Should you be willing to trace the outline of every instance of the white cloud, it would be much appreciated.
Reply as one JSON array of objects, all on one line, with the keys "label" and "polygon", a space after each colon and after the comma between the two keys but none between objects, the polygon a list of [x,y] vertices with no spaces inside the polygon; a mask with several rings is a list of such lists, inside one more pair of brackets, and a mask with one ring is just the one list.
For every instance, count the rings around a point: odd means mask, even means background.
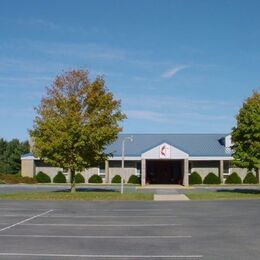
[{"label": "white cloud", "polygon": [[162,77],[165,78],[171,78],[177,74],[179,72],[190,67],[189,65],[180,65],[178,66],[177,66],[168,70],[162,74]]}]

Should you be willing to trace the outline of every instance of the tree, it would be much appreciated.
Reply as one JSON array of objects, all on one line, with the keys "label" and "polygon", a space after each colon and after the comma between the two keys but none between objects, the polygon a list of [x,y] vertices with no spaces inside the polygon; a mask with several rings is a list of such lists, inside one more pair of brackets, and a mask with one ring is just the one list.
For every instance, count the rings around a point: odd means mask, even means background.
[{"label": "tree", "polygon": [[234,164],[240,167],[243,167],[249,170],[255,169],[257,177],[259,182],[260,155],[260,93],[256,91],[253,91],[253,95],[245,100],[236,118],[237,122],[237,126],[232,129],[232,140],[233,144],[232,148],[234,152],[233,154],[234,160]]},{"label": "tree", "polygon": [[57,76],[53,83],[47,90],[47,95],[43,97],[40,104],[36,109],[37,115],[35,119],[33,128],[30,132],[33,139],[34,145],[33,152],[38,156],[55,166],[61,167],[69,170],[71,178],[71,192],[75,192],[75,172],[95,166],[106,159],[110,154],[105,153],[105,146],[113,142],[121,130],[119,123],[126,117],[121,111],[121,105],[119,100],[115,100],[112,93],[107,90],[104,79],[99,76],[92,82],[89,80],[88,71],[81,69],[79,70],[72,70]]},{"label": "tree", "polygon": [[18,139],[14,139],[10,141],[9,142],[1,138],[0,141],[0,173],[9,173],[14,174],[20,172],[21,166],[21,155],[29,152],[29,145],[28,141],[22,142],[21,143]]}]

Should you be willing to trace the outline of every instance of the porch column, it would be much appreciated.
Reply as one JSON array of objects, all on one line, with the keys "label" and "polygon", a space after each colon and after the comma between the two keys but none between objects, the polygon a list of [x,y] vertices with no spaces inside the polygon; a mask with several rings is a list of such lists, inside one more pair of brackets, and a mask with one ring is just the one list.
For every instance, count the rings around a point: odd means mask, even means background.
[{"label": "porch column", "polygon": [[220,160],[219,171],[219,176],[221,184],[225,183],[224,182],[223,175],[224,169],[224,165],[223,160]]},{"label": "porch column", "polygon": [[189,175],[188,177],[189,169],[189,163],[188,159],[184,159],[184,163],[183,174],[183,185],[185,186],[189,186]]},{"label": "porch column", "polygon": [[141,184],[143,187],[146,183],[146,161],[145,159],[141,159]]},{"label": "porch column", "polygon": [[258,168],[256,169],[255,169],[257,181],[258,184],[260,184],[260,175],[259,168]]},{"label": "porch column", "polygon": [[110,183],[109,168],[109,162],[107,159],[105,162],[105,169],[106,183]]}]

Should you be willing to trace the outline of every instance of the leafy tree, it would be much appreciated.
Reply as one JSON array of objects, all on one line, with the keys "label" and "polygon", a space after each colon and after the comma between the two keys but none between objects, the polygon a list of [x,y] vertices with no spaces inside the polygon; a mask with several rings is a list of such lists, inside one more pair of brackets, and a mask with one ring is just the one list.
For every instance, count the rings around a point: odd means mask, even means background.
[{"label": "leafy tree", "polygon": [[10,141],[9,142],[1,138],[0,141],[0,172],[3,173],[9,173],[14,174],[20,172],[21,166],[21,162],[20,158],[22,154],[30,152],[29,151],[29,145],[28,141],[22,142],[21,143],[18,139],[14,139]]},{"label": "leafy tree", "polygon": [[36,109],[37,115],[35,119],[33,128],[30,132],[34,142],[34,154],[45,160],[55,166],[68,169],[71,175],[71,192],[75,192],[75,172],[97,165],[109,156],[105,151],[105,146],[113,142],[121,130],[119,123],[126,117],[120,110],[121,106],[120,101],[114,99],[113,94],[106,89],[104,79],[99,76],[91,83],[86,70],[81,69],[66,72],[58,76],[47,90],[47,95],[43,97],[40,104]]},{"label": "leafy tree", "polygon": [[233,144],[232,148],[234,152],[233,154],[234,160],[234,164],[237,166],[246,168],[250,170],[255,169],[258,181],[259,182],[260,155],[260,93],[256,91],[253,91],[253,95],[245,100],[236,118],[237,122],[237,126],[233,128],[232,133],[232,140]]}]

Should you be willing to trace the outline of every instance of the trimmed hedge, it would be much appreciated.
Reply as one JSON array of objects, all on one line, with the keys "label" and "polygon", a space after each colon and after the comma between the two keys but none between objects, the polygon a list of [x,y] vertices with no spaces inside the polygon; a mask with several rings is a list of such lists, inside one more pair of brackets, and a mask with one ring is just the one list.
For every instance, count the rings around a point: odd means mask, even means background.
[{"label": "trimmed hedge", "polygon": [[121,183],[121,176],[120,175],[116,175],[112,178],[111,183]]},{"label": "trimmed hedge", "polygon": [[78,183],[85,183],[85,179],[82,174],[78,173],[77,173],[75,177],[75,182]]},{"label": "trimmed hedge", "polygon": [[191,185],[198,184],[202,184],[202,179],[200,175],[196,172],[192,172],[189,176],[189,184]]},{"label": "trimmed hedge", "polygon": [[236,172],[233,172],[232,174],[227,177],[225,183],[228,184],[241,184],[242,182],[241,178],[240,178]]},{"label": "trimmed hedge", "polygon": [[243,181],[244,184],[257,184],[258,182],[256,177],[252,172],[248,172]]},{"label": "trimmed hedge", "polygon": [[206,184],[220,184],[221,182],[219,177],[212,172],[210,172],[204,179],[203,183]]},{"label": "trimmed hedge", "polygon": [[131,175],[129,178],[128,183],[135,184],[140,184],[140,178],[139,177],[135,175]]},{"label": "trimmed hedge", "polygon": [[53,182],[56,183],[66,183],[66,178],[64,174],[63,174],[60,170],[54,178],[53,177]]},{"label": "trimmed hedge", "polygon": [[100,176],[96,174],[94,175],[92,175],[88,180],[89,183],[102,183],[103,182],[101,176]]},{"label": "trimmed hedge", "polygon": [[37,182],[42,183],[51,183],[51,178],[45,173],[41,171],[39,171],[36,176],[35,179],[36,177]]}]

